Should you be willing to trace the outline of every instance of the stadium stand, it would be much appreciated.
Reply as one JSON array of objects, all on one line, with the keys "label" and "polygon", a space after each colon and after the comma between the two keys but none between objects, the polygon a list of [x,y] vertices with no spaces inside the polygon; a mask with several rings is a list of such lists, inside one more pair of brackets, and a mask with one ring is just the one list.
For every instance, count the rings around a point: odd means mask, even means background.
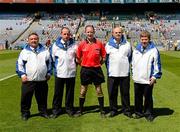
[{"label": "stadium stand", "polygon": [[[31,32],[37,32],[40,36],[40,42],[44,44],[48,41],[53,42],[58,36],[60,30],[62,26],[66,26],[71,29],[72,37],[79,41],[85,37],[84,32],[84,26],[90,24],[94,25],[96,32],[96,37],[103,41],[105,43],[111,35],[111,31],[112,27],[117,26],[121,26],[125,29],[125,33],[132,45],[136,45],[139,41],[139,34],[141,31],[146,29],[152,33],[152,39],[160,50],[170,50],[174,48],[173,46],[175,42],[180,40],[180,13],[177,12],[173,13],[162,13],[159,9],[157,5],[153,7],[158,9],[154,11],[147,11],[151,10],[150,5],[145,8],[136,4],[135,6],[126,4],[121,5],[117,4],[117,8],[113,8],[113,3],[110,8],[106,5],[98,5],[95,8],[92,4],[76,5],[71,4],[67,5],[61,5],[62,12],[58,11],[60,5],[54,4],[51,5],[52,7],[46,4],[27,4],[29,5],[23,4],[23,7],[19,9],[25,12],[20,14],[15,12],[7,13],[0,13],[0,48],[5,48],[7,43],[13,48],[17,49],[23,46],[26,42],[27,35]],[[0,9],[15,9],[14,5],[15,6],[22,6],[22,4],[15,4],[9,5],[7,4],[3,6],[0,4]],[[29,13],[32,15],[28,15],[29,7],[33,8]],[[178,10],[177,6],[170,7]],[[166,5],[162,10],[168,6]],[[137,7],[138,9],[134,8]],[[72,12],[71,7],[73,10]],[[78,8],[81,7],[81,9]]]},{"label": "stadium stand", "polygon": [[81,22],[80,18],[72,19],[70,16],[66,18],[63,18],[60,14],[59,16],[55,15],[54,14],[53,19],[48,19],[45,17],[37,21],[34,21],[29,27],[24,34],[23,34],[14,42],[13,47],[21,46],[26,43],[26,39],[29,33],[34,32],[38,33],[40,37],[40,41],[42,44],[46,44],[46,43],[49,38],[51,42],[55,41],[59,35],[60,33],[60,31],[63,26],[68,26],[71,31],[72,35],[77,33],[77,31],[79,27],[80,22]]},{"label": "stadium stand", "polygon": [[8,43],[8,47],[11,46],[12,43],[30,26],[33,21],[33,19],[26,14],[0,14],[0,44],[2,47],[0,48],[3,48],[6,43]]}]

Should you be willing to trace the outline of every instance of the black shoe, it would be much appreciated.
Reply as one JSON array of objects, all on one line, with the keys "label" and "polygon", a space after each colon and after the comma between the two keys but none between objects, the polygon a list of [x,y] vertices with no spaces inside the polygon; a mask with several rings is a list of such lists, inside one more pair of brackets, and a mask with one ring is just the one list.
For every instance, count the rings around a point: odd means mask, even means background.
[{"label": "black shoe", "polygon": [[54,118],[57,118],[61,113],[62,115],[62,109],[53,109],[52,111],[52,115],[51,113],[50,118],[56,119]]},{"label": "black shoe", "polygon": [[113,117],[117,115],[117,111],[111,111],[108,116],[109,117]]},{"label": "black shoe", "polygon": [[68,110],[66,110],[66,111],[69,116],[69,117],[73,117],[74,113],[74,111]]},{"label": "black shoe", "polygon": [[45,118],[48,119],[50,118],[48,114],[46,113],[40,113],[40,116]]},{"label": "black shoe", "polygon": [[125,112],[124,115],[130,118],[132,118],[132,116],[131,112]]},{"label": "black shoe", "polygon": [[102,118],[106,118],[106,114],[105,116],[106,112],[105,111],[101,111],[100,114],[100,115]]},{"label": "black shoe", "polygon": [[138,114],[134,114],[132,117],[135,119],[139,119],[143,117],[143,113],[142,115]]},{"label": "black shoe", "polygon": [[53,109],[52,111],[52,115],[53,114],[58,116],[63,113],[62,109]]},{"label": "black shoe", "polygon": [[28,115],[22,115],[21,118],[23,121],[27,121],[29,117]]},{"label": "black shoe", "polygon": [[79,117],[83,115],[83,112],[79,110],[74,114],[74,117]]},{"label": "black shoe", "polygon": [[150,115],[145,117],[147,121],[152,122],[154,120],[154,116]]},{"label": "black shoe", "polygon": [[55,119],[56,118],[60,115],[57,114],[51,114],[50,117],[51,118]]}]

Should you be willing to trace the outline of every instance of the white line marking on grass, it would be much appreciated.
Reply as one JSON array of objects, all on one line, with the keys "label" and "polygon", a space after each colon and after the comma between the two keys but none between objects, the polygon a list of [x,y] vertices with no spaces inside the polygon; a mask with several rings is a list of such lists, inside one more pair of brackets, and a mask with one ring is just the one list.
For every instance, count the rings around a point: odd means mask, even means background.
[{"label": "white line marking on grass", "polygon": [[1,79],[0,80],[1,81],[8,79],[17,75],[18,74],[15,74],[8,76]]}]

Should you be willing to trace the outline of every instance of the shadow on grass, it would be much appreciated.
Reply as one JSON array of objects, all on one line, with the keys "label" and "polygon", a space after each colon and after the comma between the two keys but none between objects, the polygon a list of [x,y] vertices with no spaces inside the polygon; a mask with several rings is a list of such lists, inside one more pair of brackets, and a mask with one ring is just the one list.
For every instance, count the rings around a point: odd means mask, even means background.
[{"label": "shadow on grass", "polygon": [[36,117],[41,115],[38,113],[34,113],[36,114],[32,114],[31,113],[30,118]]},{"label": "shadow on grass", "polygon": [[[174,112],[175,111],[169,108],[154,108],[154,117],[156,118],[160,116],[165,116],[172,115]],[[85,106],[84,109],[83,113],[85,114],[92,113],[99,113],[100,111],[99,106],[97,105],[93,105],[95,106]],[[116,115],[117,116],[122,113],[121,106],[118,106],[118,111]],[[106,107],[104,107],[105,114],[109,113],[110,111],[108,106]],[[60,115],[66,114],[66,109],[63,107],[61,112]],[[40,116],[40,114],[38,113],[34,113],[36,114],[33,114],[29,117],[32,118],[38,116]],[[48,109],[47,112],[50,116],[52,113],[52,109]],[[130,106],[132,107],[130,108],[132,113],[134,113],[134,106]],[[75,107],[74,110],[74,112],[78,111],[79,107]]]},{"label": "shadow on grass", "polygon": [[[99,113],[100,111],[99,105],[95,105],[91,106],[85,106],[83,110],[83,114],[94,113]],[[105,106],[107,107],[104,107],[104,111],[106,115],[107,114],[110,112],[109,106]],[[118,106],[118,110],[115,116],[116,116],[122,113],[121,106]],[[75,111],[78,111],[80,109],[77,107],[75,107]]]},{"label": "shadow on grass", "polygon": [[174,112],[175,111],[169,108],[154,108],[154,113],[155,117],[162,116],[172,115]]}]

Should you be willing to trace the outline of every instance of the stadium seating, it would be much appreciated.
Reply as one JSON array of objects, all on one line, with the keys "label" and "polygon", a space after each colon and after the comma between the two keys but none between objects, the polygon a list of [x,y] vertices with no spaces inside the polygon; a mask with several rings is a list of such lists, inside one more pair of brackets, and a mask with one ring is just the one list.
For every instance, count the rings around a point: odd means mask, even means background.
[{"label": "stadium seating", "polygon": [[142,30],[146,30],[151,31],[152,39],[159,49],[167,49],[167,47],[171,47],[175,41],[180,40],[180,27],[179,22],[180,14],[174,14],[176,15],[169,14],[163,15],[165,14],[157,14],[157,17],[153,23],[148,20],[145,15],[141,14],[108,14],[103,20],[99,20],[100,15],[94,16],[86,14],[80,15],[56,14],[52,15],[52,14],[45,13],[43,17],[38,21],[34,21],[32,17],[27,17],[27,14],[12,14],[4,15],[0,14],[1,19],[0,20],[0,31],[1,29],[0,38],[0,44],[4,44],[7,39],[9,44],[13,43],[12,44],[12,48],[17,47],[22,47],[26,42],[29,33],[34,32],[38,33],[40,37],[40,42],[45,44],[49,38],[52,42],[57,39],[60,34],[60,29],[61,31],[62,26],[66,26],[70,28],[72,36],[77,36],[81,39],[85,38],[84,29],[85,26],[90,24],[94,26],[96,32],[95,36],[105,43],[110,38],[111,34],[112,27],[117,26],[121,26],[125,29],[125,33],[127,37],[133,46],[139,42],[139,35]]},{"label": "stadium seating", "polygon": [[25,31],[32,22],[34,20],[30,17],[27,17],[27,14],[0,14],[0,32],[1,30],[0,35],[0,44],[5,44],[6,40],[8,40],[8,43],[11,44]]}]

